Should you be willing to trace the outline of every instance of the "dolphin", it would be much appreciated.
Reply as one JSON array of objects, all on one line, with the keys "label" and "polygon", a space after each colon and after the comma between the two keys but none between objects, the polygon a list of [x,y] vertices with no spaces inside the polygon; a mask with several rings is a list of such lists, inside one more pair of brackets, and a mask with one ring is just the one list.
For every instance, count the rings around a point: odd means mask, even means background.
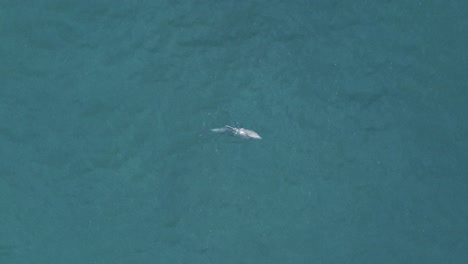
[{"label": "dolphin", "polygon": [[210,130],[216,133],[225,133],[225,132],[238,137],[249,139],[249,138],[258,139],[262,139],[260,135],[256,132],[255,131],[243,128],[238,128],[226,125],[225,126],[221,128],[215,128]]}]

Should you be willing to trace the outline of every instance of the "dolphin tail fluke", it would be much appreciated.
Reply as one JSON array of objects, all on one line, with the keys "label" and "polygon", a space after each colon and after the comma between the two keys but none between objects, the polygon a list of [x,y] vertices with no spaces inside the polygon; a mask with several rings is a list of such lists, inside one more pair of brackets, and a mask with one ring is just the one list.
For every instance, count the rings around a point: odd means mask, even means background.
[{"label": "dolphin tail fluke", "polygon": [[222,128],[215,128],[211,129],[211,131],[217,133],[221,133],[226,132],[226,128],[224,127]]}]

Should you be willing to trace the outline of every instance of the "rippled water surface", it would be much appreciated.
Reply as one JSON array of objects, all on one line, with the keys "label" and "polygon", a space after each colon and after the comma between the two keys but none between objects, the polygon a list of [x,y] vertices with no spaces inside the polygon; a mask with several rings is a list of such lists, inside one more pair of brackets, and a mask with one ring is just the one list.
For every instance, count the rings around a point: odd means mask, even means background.
[{"label": "rippled water surface", "polygon": [[[4,1],[0,5],[0,263],[312,263],[468,263],[468,160],[467,19],[468,1],[74,1]],[[209,131],[227,125],[255,130],[263,140],[245,140]]]}]

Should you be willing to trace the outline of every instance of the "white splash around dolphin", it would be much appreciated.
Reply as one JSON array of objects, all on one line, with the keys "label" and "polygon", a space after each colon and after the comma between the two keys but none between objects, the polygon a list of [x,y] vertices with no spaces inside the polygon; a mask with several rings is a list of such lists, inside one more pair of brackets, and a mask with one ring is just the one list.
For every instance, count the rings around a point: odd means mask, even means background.
[{"label": "white splash around dolphin", "polygon": [[243,128],[238,128],[226,125],[224,127],[211,129],[211,131],[215,132],[216,133],[228,133],[234,136],[235,136],[248,139],[250,138],[257,139],[262,139],[260,135],[256,132],[255,131]]}]

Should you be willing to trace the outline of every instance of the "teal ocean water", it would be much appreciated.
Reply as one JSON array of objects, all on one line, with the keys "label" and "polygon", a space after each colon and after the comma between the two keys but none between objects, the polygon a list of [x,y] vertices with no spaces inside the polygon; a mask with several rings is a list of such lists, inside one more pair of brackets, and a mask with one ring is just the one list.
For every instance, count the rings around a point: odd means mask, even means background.
[{"label": "teal ocean water", "polygon": [[[0,263],[173,263],[269,263],[468,263],[468,52],[468,2],[459,0],[391,1],[25,1],[2,0],[0,10]],[[258,131],[263,140],[246,140],[209,131],[228,124]]]}]

